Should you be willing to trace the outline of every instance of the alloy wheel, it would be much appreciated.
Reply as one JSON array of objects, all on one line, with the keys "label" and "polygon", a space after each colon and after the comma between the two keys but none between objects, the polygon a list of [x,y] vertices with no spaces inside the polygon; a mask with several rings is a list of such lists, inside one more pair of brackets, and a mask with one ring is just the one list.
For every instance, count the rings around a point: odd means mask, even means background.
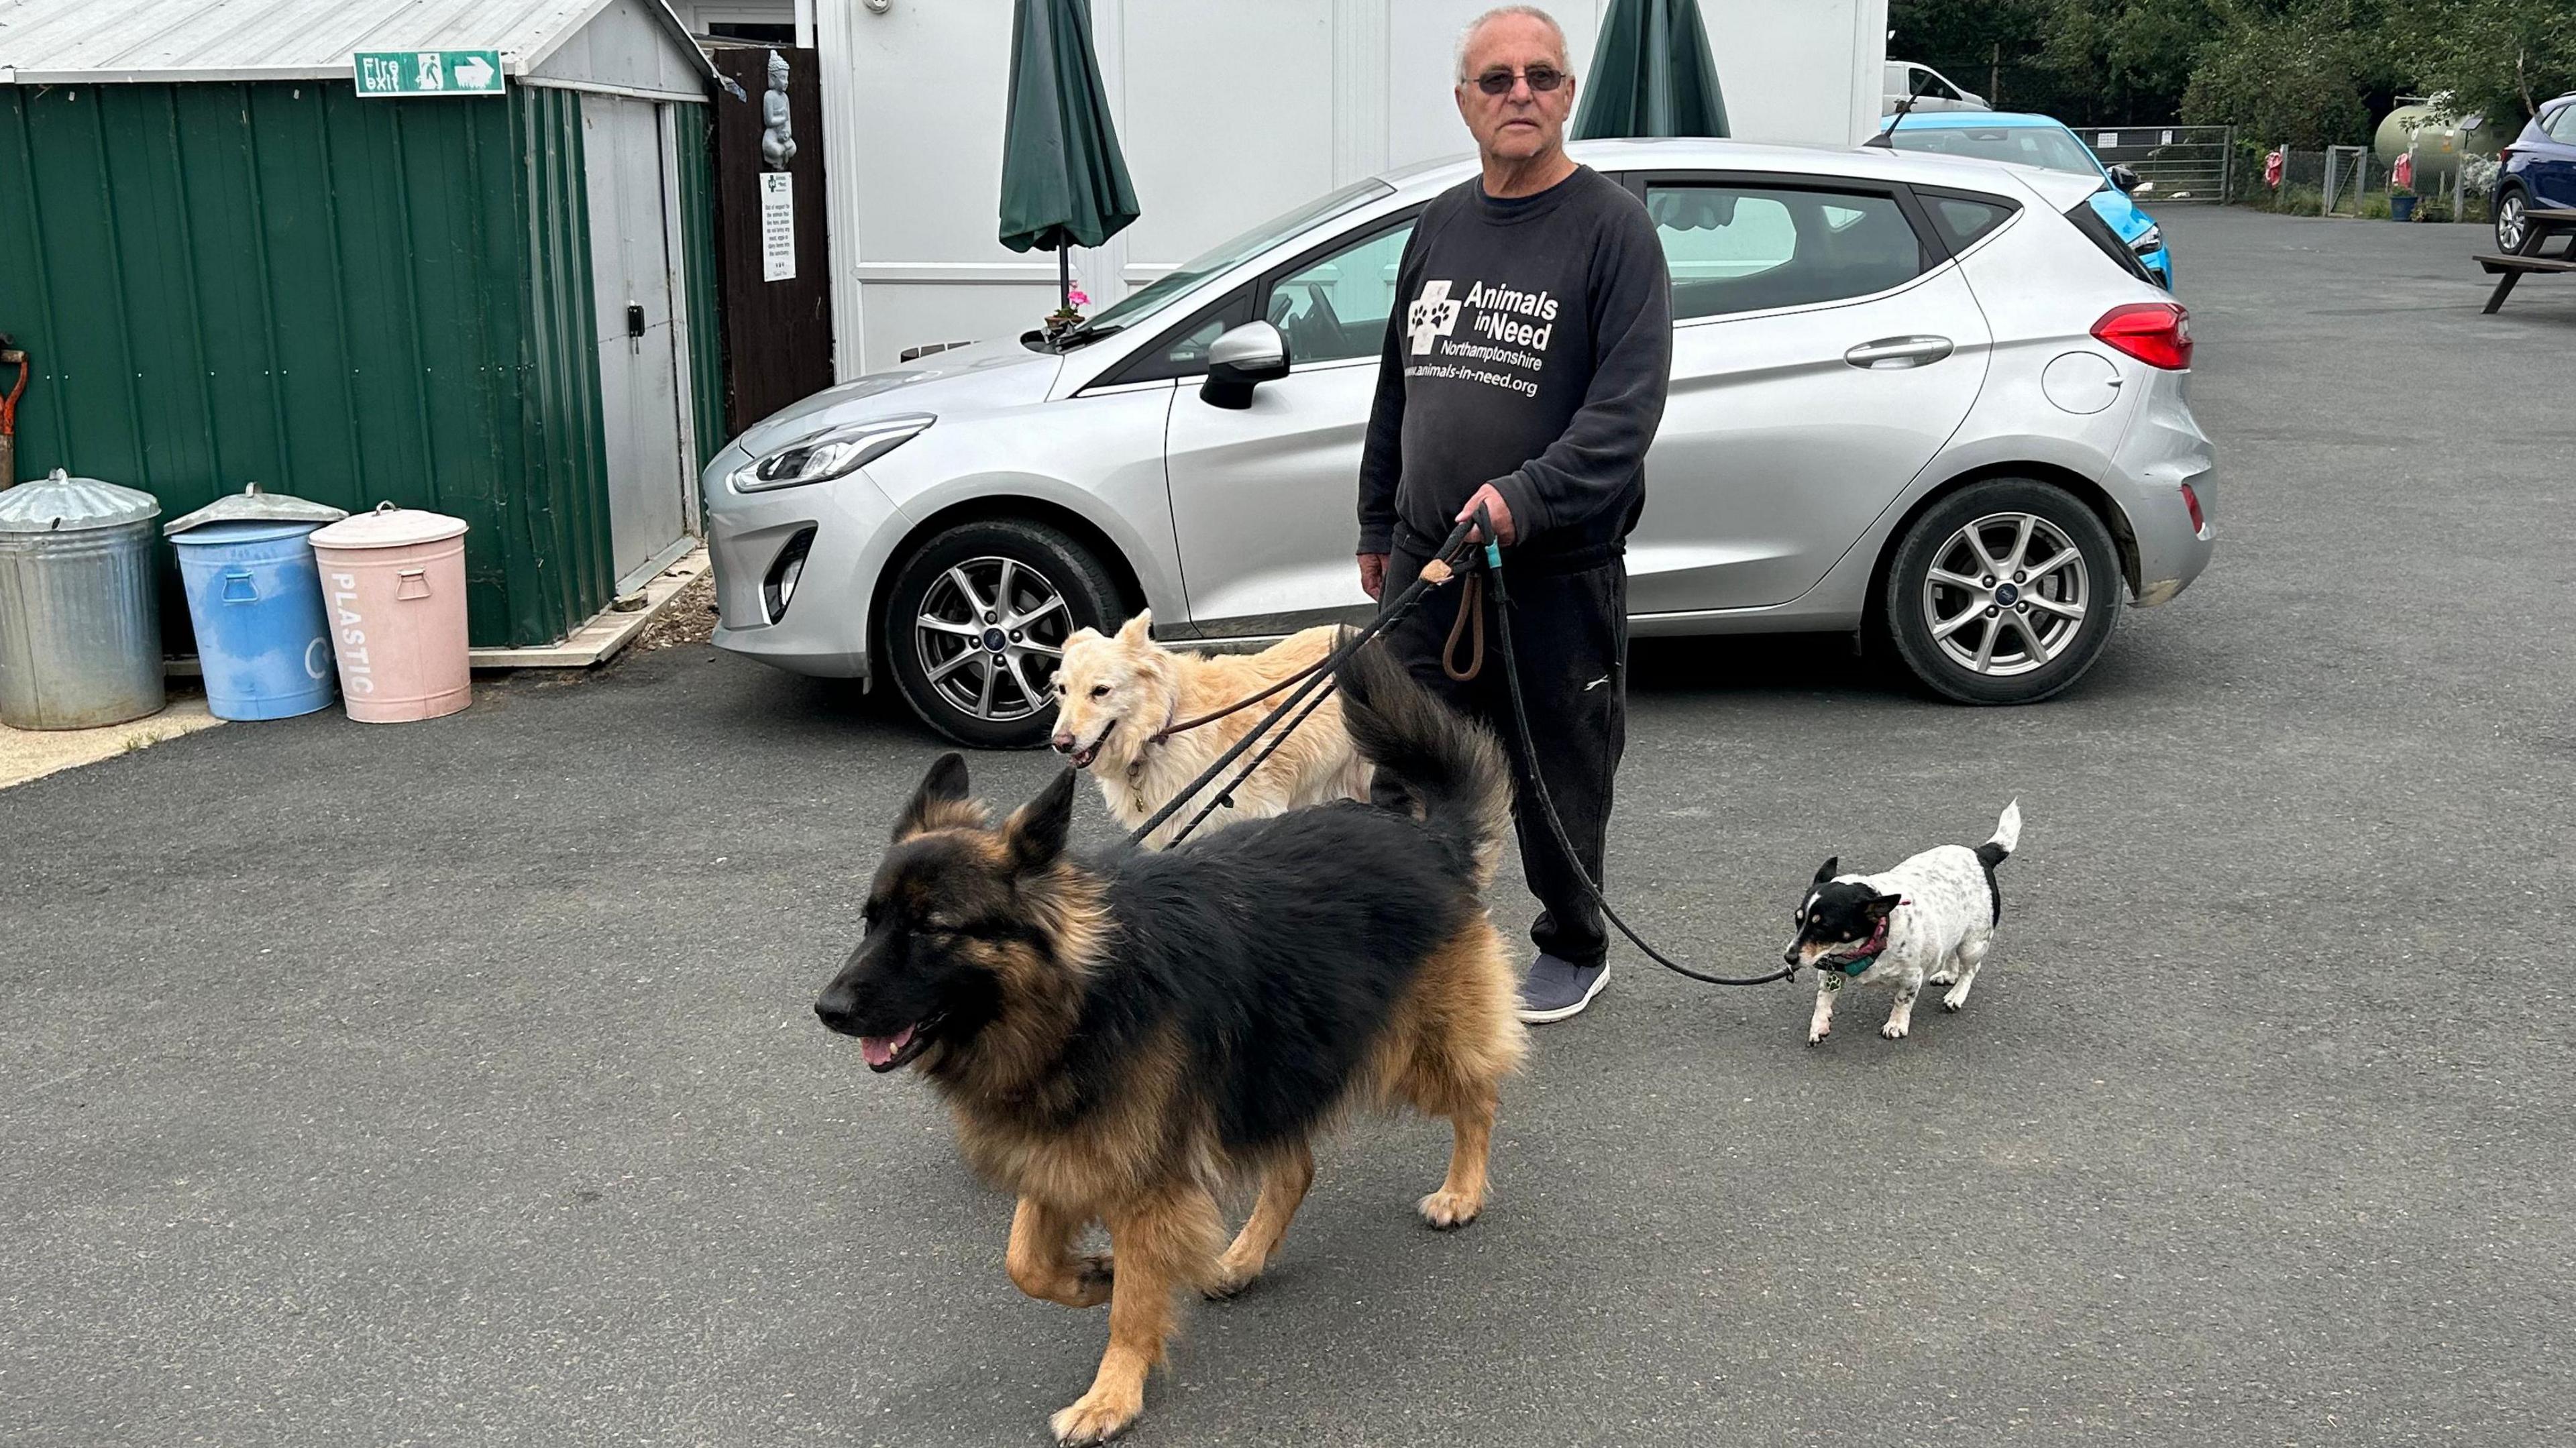
[{"label": "alloy wheel", "polygon": [[1060,589],[1039,570],[1009,557],[978,556],[949,567],[924,592],[913,630],[918,660],[930,685],[948,705],[980,721],[1003,722],[1025,719],[1051,704],[1054,673],[1075,622]]},{"label": "alloy wheel", "polygon": [[2528,231],[2525,201],[2519,192],[2508,192],[2498,204],[2495,226],[2499,250],[2508,255],[2518,254],[2527,239]]},{"label": "alloy wheel", "polygon": [[1936,552],[1922,586],[1922,611],[1933,642],[1951,662],[1980,675],[2005,678],[2043,668],[2078,637],[2092,604],[2088,573],[2081,550],[2065,532],[2045,518],[2029,512],[2001,512],[1980,517],[1957,530]]}]

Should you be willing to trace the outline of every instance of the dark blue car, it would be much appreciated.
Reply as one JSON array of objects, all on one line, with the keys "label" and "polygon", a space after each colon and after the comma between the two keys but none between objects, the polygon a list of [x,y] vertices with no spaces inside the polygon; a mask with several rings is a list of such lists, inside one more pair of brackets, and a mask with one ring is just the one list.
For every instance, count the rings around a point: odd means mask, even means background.
[{"label": "dark blue car", "polygon": [[2533,209],[2576,209],[2576,92],[2543,103],[2531,121],[2501,155],[2503,165],[2495,195],[2494,223],[2498,249],[2505,254],[2517,254],[2537,247],[2541,232],[2529,223],[2528,212]]}]

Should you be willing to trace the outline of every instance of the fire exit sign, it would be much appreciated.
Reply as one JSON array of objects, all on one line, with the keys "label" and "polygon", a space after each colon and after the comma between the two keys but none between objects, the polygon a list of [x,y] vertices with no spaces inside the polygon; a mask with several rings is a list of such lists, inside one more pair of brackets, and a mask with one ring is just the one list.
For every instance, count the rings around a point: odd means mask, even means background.
[{"label": "fire exit sign", "polygon": [[497,49],[359,52],[353,57],[357,93],[361,96],[496,95],[504,92],[500,53]]}]

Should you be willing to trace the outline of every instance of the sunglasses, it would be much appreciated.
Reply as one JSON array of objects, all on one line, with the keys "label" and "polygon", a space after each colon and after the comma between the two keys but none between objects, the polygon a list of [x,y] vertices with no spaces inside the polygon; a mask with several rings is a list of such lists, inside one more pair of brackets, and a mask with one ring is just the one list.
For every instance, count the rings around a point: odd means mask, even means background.
[{"label": "sunglasses", "polygon": [[1560,88],[1569,77],[1553,67],[1534,66],[1518,73],[1502,69],[1490,70],[1474,78],[1471,82],[1484,94],[1491,97],[1503,97],[1513,90],[1516,81],[1525,79],[1533,93],[1550,93]]}]

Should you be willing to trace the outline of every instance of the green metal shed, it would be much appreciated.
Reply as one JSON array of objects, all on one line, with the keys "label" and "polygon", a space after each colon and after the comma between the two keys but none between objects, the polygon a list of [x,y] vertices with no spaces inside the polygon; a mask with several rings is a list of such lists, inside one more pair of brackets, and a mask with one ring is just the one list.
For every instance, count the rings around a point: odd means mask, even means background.
[{"label": "green metal shed", "polygon": [[[30,355],[31,383],[18,412],[18,476],[56,467],[151,491],[173,517],[251,482],[355,510],[387,500],[466,518],[472,642],[481,649],[552,643],[688,550],[699,527],[696,473],[723,441],[707,134],[710,66],[661,0],[233,0],[218,6],[155,0],[0,0],[0,330]],[[383,53],[381,85],[441,85],[443,93],[359,94],[359,54]],[[478,52],[497,52],[499,94],[458,93],[494,81]]]}]

